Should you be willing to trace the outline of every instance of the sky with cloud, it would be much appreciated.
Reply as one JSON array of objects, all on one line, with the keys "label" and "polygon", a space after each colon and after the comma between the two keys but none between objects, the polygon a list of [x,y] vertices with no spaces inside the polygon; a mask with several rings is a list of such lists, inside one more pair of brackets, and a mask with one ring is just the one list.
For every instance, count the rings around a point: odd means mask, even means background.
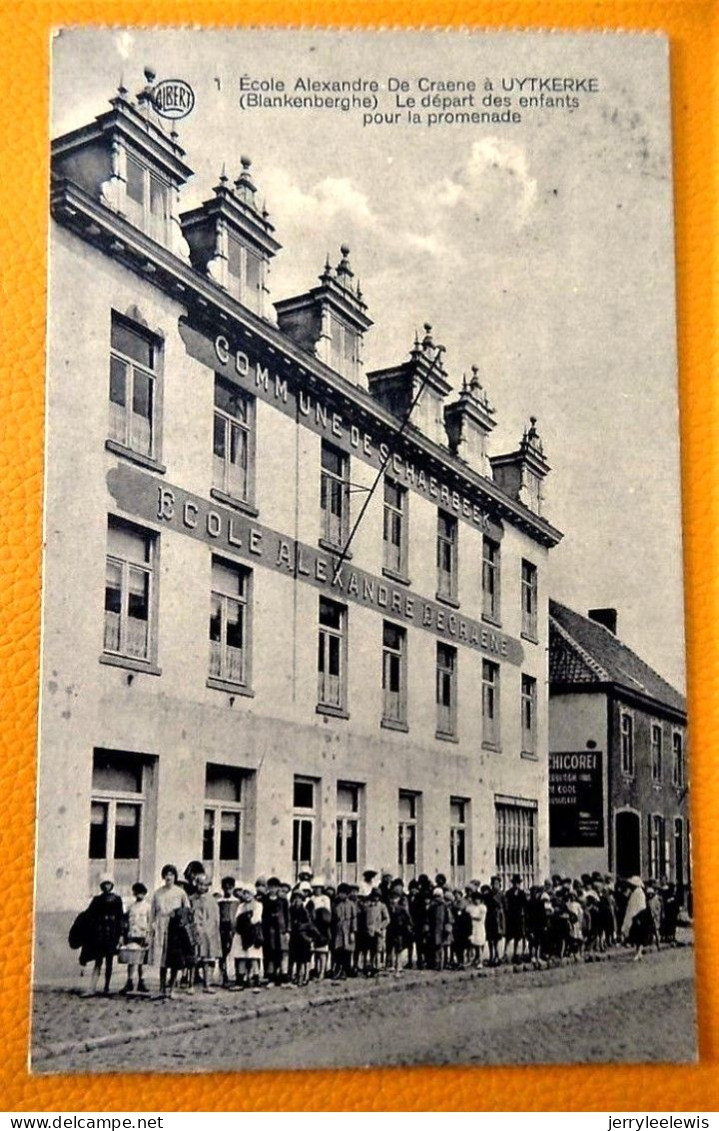
[{"label": "sky with cloud", "polygon": [[[253,159],[252,173],[283,247],[271,269],[272,299],[302,292],[315,283],[328,253],[335,264],[346,240],[374,325],[366,337],[365,358],[368,369],[405,359],[417,328],[428,320],[447,349],[446,366],[455,388],[474,363],[498,413],[491,452],[513,449],[531,413],[536,416],[552,470],[547,485],[547,515],[566,535],[552,555],[552,594],[581,611],[604,604],[618,607],[620,635],[677,686],[684,688],[671,173],[666,42],[660,36],[528,34],[126,31],[85,29],[61,33],[54,42],[53,135],[101,114],[121,78],[134,94],[144,85],[143,67],[191,82],[196,96],[195,110],[176,126],[195,176],[183,192],[183,210],[208,197],[224,165],[234,179],[244,153]],[[240,110],[239,81],[241,76],[283,79],[291,89],[296,78],[452,79],[494,83],[513,76],[595,76],[601,87],[575,110],[525,110],[519,124],[362,127],[361,115],[334,111]]]}]

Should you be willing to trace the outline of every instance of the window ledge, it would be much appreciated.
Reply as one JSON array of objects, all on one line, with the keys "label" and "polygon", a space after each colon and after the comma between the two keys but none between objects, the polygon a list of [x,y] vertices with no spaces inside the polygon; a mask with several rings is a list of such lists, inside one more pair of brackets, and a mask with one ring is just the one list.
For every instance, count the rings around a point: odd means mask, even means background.
[{"label": "window ledge", "polygon": [[497,628],[501,628],[501,619],[483,613],[480,620],[484,623],[489,624]]},{"label": "window ledge", "polygon": [[441,731],[435,731],[435,738],[438,740],[455,744],[459,745],[459,739],[456,735]]},{"label": "window ledge", "polygon": [[487,741],[482,741],[481,748],[484,750],[500,753],[503,751],[501,745],[495,742]]},{"label": "window ledge", "polygon": [[166,471],[166,466],[156,459],[139,453],[119,442],[109,438],[105,440],[105,449],[147,469],[154,470],[163,475]]},{"label": "window ledge", "polygon": [[104,653],[98,658],[101,664],[122,668],[134,672],[139,672],[150,675],[159,676],[162,674],[161,668],[151,662],[139,660],[134,658],[111,654]]},{"label": "window ledge", "polygon": [[460,609],[460,602],[455,598],[437,591],[435,595],[437,600],[446,605],[455,609]]},{"label": "window ledge", "polygon": [[634,773],[630,773],[622,770],[621,773],[621,777],[626,781],[633,781],[635,777]]},{"label": "window ledge", "polygon": [[210,490],[210,496],[225,505],[246,514],[251,517],[258,517],[259,511],[257,507],[250,503],[227,494],[219,489],[212,487]]},{"label": "window ledge", "polygon": [[525,640],[534,644],[539,644],[539,640],[537,636],[533,634],[525,632],[520,633],[521,638]]},{"label": "window ledge", "polygon": [[382,567],[382,574],[389,579],[403,585],[407,586],[411,585],[411,579],[404,574],[394,570],[394,569],[387,567]]},{"label": "window ledge", "polygon": [[521,750],[521,759],[537,762],[540,760],[537,753],[531,751]]},{"label": "window ledge", "polygon": [[406,733],[409,731],[409,725],[405,722],[385,718],[381,718],[380,725],[382,728]]},{"label": "window ledge", "polygon": [[324,704],[317,704],[316,709],[317,714],[325,715],[338,718],[347,719],[350,717],[349,713],[346,709]]},{"label": "window ledge", "polygon": [[220,678],[208,677],[206,681],[206,687],[245,697],[254,698],[255,694],[254,690],[246,686],[227,681]]},{"label": "window ledge", "polygon": [[341,557],[345,560],[351,560],[353,555],[350,551],[344,552],[342,547],[330,542],[324,538],[320,538],[318,541],[319,546],[323,549],[329,552],[336,557]]}]

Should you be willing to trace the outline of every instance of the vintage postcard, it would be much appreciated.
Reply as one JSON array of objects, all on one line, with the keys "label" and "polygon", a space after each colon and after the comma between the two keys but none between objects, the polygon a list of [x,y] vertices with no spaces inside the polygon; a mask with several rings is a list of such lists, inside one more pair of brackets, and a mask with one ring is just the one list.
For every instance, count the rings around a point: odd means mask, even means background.
[{"label": "vintage postcard", "polygon": [[223,1070],[408,1065],[693,1061],[696,1054],[693,977],[693,907],[681,556],[668,42],[662,35],[92,28],[60,30],[53,36],[43,616],[31,1066],[35,1073]]}]

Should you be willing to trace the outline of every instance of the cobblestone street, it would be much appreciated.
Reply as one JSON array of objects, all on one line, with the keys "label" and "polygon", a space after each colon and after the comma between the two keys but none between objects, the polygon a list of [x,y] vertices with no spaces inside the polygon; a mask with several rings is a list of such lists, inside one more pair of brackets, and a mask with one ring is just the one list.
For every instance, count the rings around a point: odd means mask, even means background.
[{"label": "cobblestone street", "polygon": [[653,1062],[693,1060],[696,1054],[692,947],[681,947],[648,954],[637,964],[626,950],[605,961],[513,974],[509,968],[483,975],[478,972],[405,972],[399,977],[383,976],[379,981],[313,985],[304,990],[265,989],[260,993],[179,994],[172,1001],[110,998],[82,999],[76,991],[49,988],[36,991],[34,1004],[33,1065],[34,1072],[186,1071],[422,1064],[503,1064],[617,1061]]}]

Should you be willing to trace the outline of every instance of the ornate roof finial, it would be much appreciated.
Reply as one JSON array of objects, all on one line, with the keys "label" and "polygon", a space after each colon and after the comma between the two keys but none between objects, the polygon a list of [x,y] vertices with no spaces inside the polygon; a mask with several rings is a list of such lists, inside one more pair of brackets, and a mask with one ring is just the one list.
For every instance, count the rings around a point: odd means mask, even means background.
[{"label": "ornate roof finial", "polygon": [[530,426],[524,432],[523,442],[527,447],[531,448],[540,455],[543,455],[543,445],[536,426],[537,422],[537,416],[530,416]]},{"label": "ornate roof finial", "polygon": [[144,69],[144,76],[146,80],[146,84],[143,88],[137,95],[137,102],[148,110],[154,107],[154,103],[153,88],[156,76],[156,73],[152,67],[146,66]]},{"label": "ornate roof finial", "polygon": [[251,159],[247,155],[242,155],[240,159],[242,170],[239,176],[234,183],[237,194],[244,202],[252,207],[255,207],[254,196],[257,190],[254,184],[250,170],[252,163]]},{"label": "ornate roof finial", "polygon": [[156,77],[156,73],[154,69],[150,66],[145,66],[143,72],[147,83],[151,85],[154,84]]},{"label": "ornate roof finial", "polygon": [[223,186],[227,184],[229,179],[227,175],[226,168],[226,164],[223,160],[221,171],[219,178],[219,184]]},{"label": "ornate roof finial", "polygon": [[422,341],[422,346],[424,349],[433,348],[434,344],[432,337],[432,328],[431,323],[425,322],[423,327],[425,331],[425,336]]},{"label": "ornate roof finial", "polygon": [[336,274],[338,278],[345,280],[344,285],[349,286],[349,280],[354,276],[349,261],[350,247],[344,242],[339,249],[342,257],[336,269]]},{"label": "ornate roof finial", "polygon": [[472,377],[469,382],[469,386],[472,391],[479,392],[482,388],[479,378],[479,367],[474,363],[471,367]]}]

